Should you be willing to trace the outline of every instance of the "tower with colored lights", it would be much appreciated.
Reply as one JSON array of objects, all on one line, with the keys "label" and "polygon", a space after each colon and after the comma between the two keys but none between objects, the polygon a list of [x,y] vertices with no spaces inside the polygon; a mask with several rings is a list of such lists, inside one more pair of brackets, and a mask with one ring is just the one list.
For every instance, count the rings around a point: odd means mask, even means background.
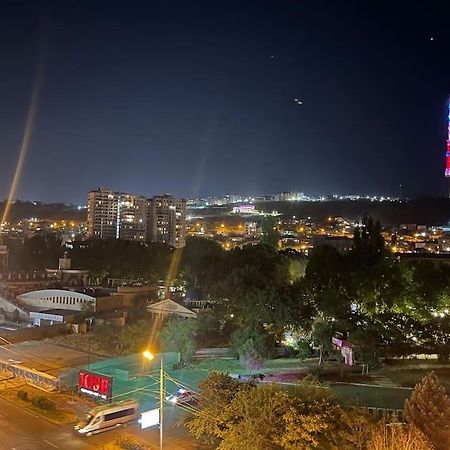
[{"label": "tower with colored lights", "polygon": [[447,180],[448,190],[448,195],[450,198],[450,98],[449,96],[448,107],[448,131],[446,147],[446,161],[445,176]]}]

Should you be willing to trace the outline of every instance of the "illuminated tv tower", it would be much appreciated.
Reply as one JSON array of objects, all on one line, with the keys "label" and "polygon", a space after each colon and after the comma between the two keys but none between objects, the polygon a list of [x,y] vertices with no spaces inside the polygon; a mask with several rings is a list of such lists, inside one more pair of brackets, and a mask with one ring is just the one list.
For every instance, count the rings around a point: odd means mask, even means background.
[{"label": "illuminated tv tower", "polygon": [[446,154],[446,162],[445,177],[447,178],[448,182],[449,191],[448,194],[450,198],[450,98],[449,96],[448,107],[448,133],[447,137]]}]

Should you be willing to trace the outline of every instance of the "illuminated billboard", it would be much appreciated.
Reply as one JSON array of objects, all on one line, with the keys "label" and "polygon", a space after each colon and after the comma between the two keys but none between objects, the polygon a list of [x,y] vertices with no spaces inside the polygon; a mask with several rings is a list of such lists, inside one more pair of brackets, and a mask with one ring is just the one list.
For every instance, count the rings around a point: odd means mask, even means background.
[{"label": "illuminated billboard", "polygon": [[105,400],[110,400],[112,395],[112,383],[113,379],[108,376],[84,370],[79,371],[79,378],[78,385],[79,391],[88,395],[99,398]]}]

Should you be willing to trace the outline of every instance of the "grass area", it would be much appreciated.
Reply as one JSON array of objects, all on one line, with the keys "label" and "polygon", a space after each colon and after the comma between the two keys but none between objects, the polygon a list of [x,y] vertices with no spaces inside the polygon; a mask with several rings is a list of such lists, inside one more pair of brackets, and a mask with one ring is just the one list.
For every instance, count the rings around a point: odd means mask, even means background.
[{"label": "grass area", "polygon": [[[236,374],[248,374],[250,369],[243,368],[238,359],[208,359],[194,364],[195,368],[201,371],[205,371],[214,370]],[[257,370],[252,372],[263,373],[293,369],[300,369],[308,366],[308,363],[299,359],[291,358],[293,359],[281,358],[273,359],[265,361],[263,368]]]},{"label": "grass area", "polygon": [[402,389],[387,387],[358,386],[342,384],[335,384],[331,386],[336,395],[337,398],[342,404],[350,406],[361,406],[396,409],[403,409],[405,400],[411,395],[411,391],[406,389]]},{"label": "grass area", "polygon": [[17,387],[8,388],[1,391],[1,397],[2,397],[23,408],[28,410],[53,422],[59,424],[71,424],[77,421],[77,417],[67,410],[59,406],[57,399],[55,402],[55,396],[59,394],[48,394],[45,392],[28,385],[20,388],[22,390],[27,392],[30,399],[39,396],[45,396],[55,404],[55,409],[50,411],[44,410],[33,405],[31,401],[27,401],[17,398]]},{"label": "grass area", "polygon": [[408,368],[397,370],[393,370],[385,369],[383,372],[384,375],[396,384],[400,386],[409,387],[413,387],[420,382],[423,377],[432,370],[433,370],[440,379],[450,393],[450,367],[447,368],[423,369],[408,369]]},{"label": "grass area", "polygon": [[79,351],[85,351],[85,352],[89,349],[90,353],[110,358],[110,357],[114,357],[113,353],[107,351],[101,346],[99,346],[94,336],[90,333],[82,333],[78,334],[73,334],[63,335],[45,339],[45,341],[53,344],[65,346],[72,348]]},{"label": "grass area", "polygon": [[[169,375],[190,387],[196,389],[200,381],[207,376],[209,371],[213,370],[233,374],[242,375],[251,373],[248,369],[242,367],[237,359],[209,359],[197,362],[185,368],[174,371],[168,370]],[[254,370],[253,373],[262,373],[281,372],[285,370],[300,369],[305,367],[305,363],[298,359],[290,359],[280,358],[266,361],[262,369]],[[170,390],[171,386],[170,381],[168,390]]]}]

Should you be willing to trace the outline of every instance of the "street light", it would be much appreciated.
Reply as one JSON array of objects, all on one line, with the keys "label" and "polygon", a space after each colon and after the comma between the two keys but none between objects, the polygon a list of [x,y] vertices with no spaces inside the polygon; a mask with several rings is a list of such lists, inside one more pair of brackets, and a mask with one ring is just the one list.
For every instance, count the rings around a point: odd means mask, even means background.
[{"label": "street light", "polygon": [[[163,448],[163,417],[164,395],[164,380],[163,359],[163,355],[164,354],[160,353],[160,396],[159,394],[160,400],[160,450],[164,449]],[[154,355],[149,350],[145,350],[143,353],[144,358],[150,361],[154,359]]]}]

